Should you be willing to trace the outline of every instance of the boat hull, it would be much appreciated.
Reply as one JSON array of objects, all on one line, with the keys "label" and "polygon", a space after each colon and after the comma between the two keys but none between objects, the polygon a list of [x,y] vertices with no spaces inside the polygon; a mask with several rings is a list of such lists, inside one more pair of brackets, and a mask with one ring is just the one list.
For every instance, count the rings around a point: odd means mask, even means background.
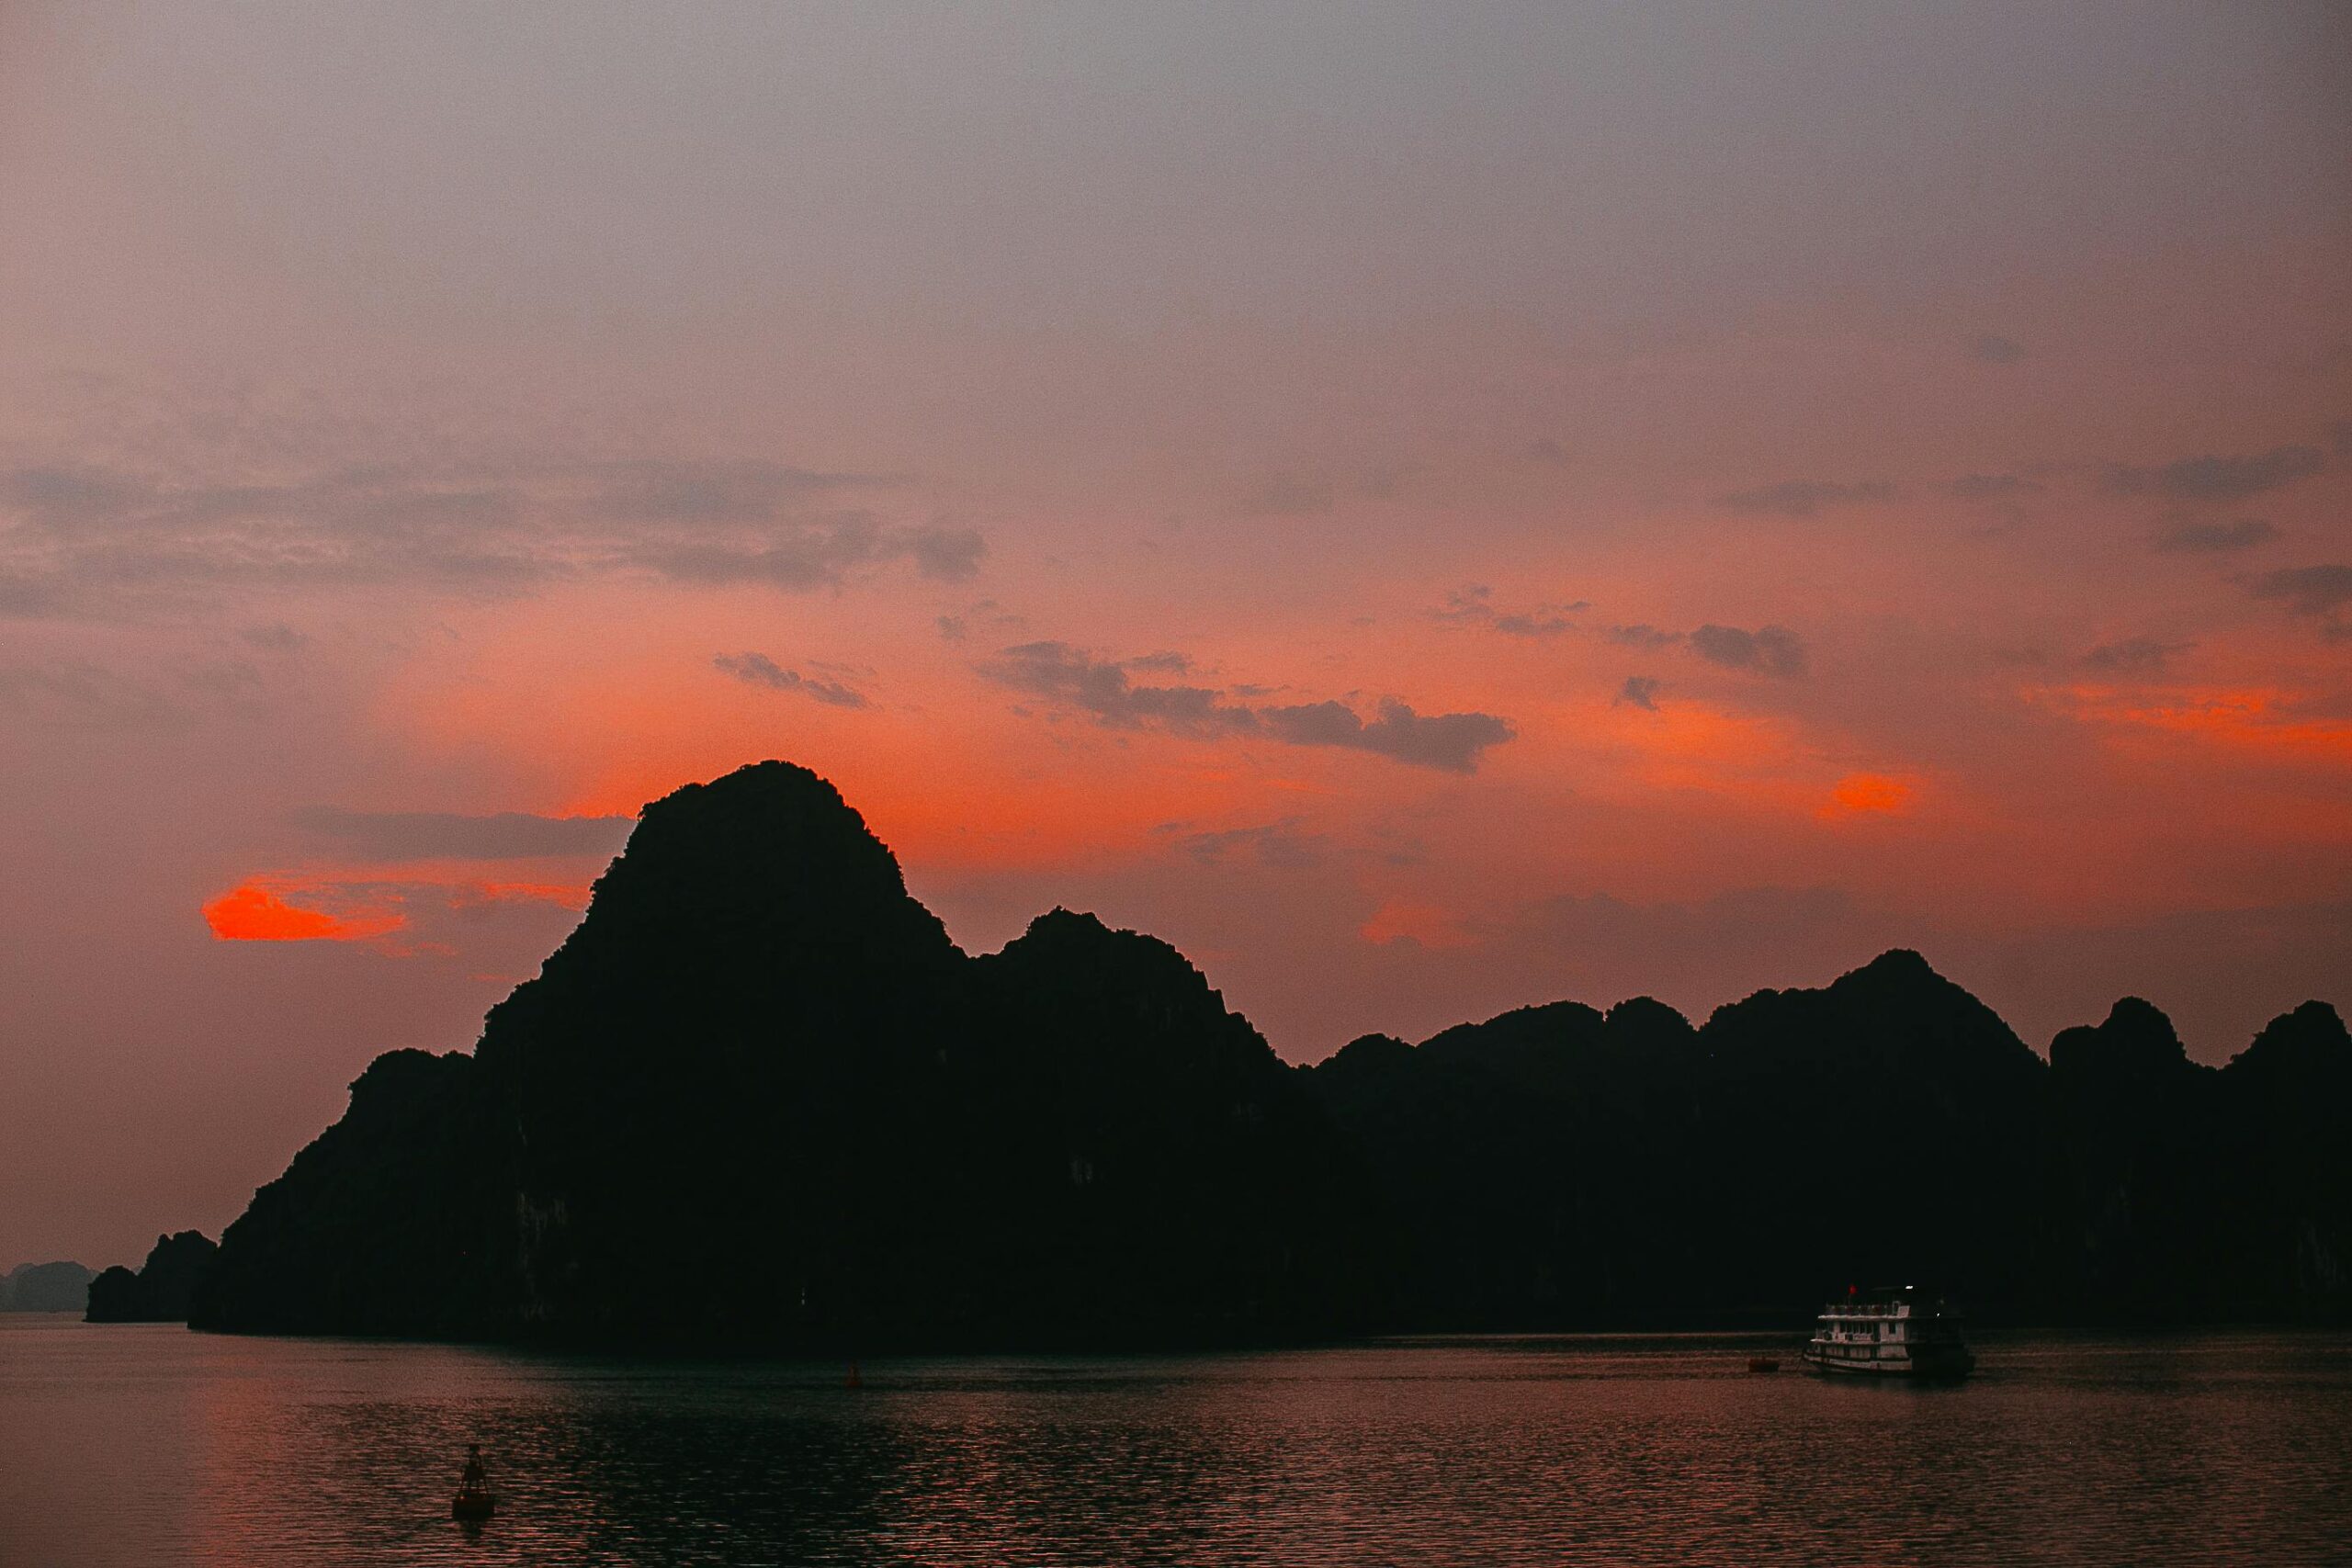
[{"label": "boat hull", "polygon": [[1886,1379],[1917,1382],[1958,1382],[1973,1372],[1976,1359],[1966,1349],[1943,1350],[1928,1356],[1914,1355],[1905,1358],[1844,1358],[1821,1355],[1809,1348],[1802,1358],[1812,1370],[1826,1376],[1861,1379]]}]

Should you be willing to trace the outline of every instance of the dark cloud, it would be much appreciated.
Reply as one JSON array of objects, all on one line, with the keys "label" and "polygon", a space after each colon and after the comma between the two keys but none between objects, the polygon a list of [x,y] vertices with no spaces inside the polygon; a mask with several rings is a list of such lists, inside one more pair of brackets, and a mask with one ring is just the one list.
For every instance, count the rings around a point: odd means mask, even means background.
[{"label": "dark cloud", "polygon": [[757,461],[715,462],[639,461],[599,465],[592,472],[603,483],[591,501],[592,508],[605,517],[630,522],[729,524],[773,520],[786,502],[849,486],[878,482],[871,477],[821,472]]},{"label": "dark cloud", "polygon": [[382,861],[492,860],[610,855],[620,851],[634,825],[633,817],[551,817],[518,812],[478,816],[432,812],[364,812],[321,805],[295,812],[296,824],[367,858]]},{"label": "dark cloud", "polygon": [[41,585],[55,604],[205,588],[382,583],[407,581],[465,592],[513,592],[569,571],[571,559],[526,537],[520,497],[509,491],[393,469],[352,468],[287,484],[166,485],[125,473],[23,468],[0,478],[0,502],[17,510],[21,525],[0,536],[0,574]]},{"label": "dark cloud", "polygon": [[1484,625],[1503,635],[1529,638],[1552,637],[1574,630],[1575,623],[1566,617],[1590,607],[1589,601],[1541,605],[1520,611],[1500,612],[1491,603],[1491,590],[1484,584],[1472,584],[1448,593],[1445,603],[1430,613],[1434,619]]},{"label": "dark cloud", "polygon": [[1973,338],[1969,344],[1969,351],[1974,358],[1987,363],[2004,365],[2014,363],[2027,356],[2027,350],[2015,341],[1997,334],[1984,333]]},{"label": "dark cloud", "polygon": [[977,626],[1005,630],[1024,628],[1027,624],[1024,616],[1005,612],[993,598],[977,601],[962,613],[939,615],[933,623],[943,637],[950,641],[962,640]]},{"label": "dark cloud", "polygon": [[280,623],[243,627],[239,635],[250,645],[267,651],[283,653],[296,651],[306,646],[311,638],[295,628]]},{"label": "dark cloud", "polygon": [[1130,671],[1138,671],[1160,673],[1186,673],[1193,668],[1193,662],[1189,656],[1177,652],[1164,650],[1132,658],[1123,661],[1123,667]]},{"label": "dark cloud", "polygon": [[748,651],[739,655],[716,655],[712,660],[714,667],[744,682],[776,690],[795,692],[825,705],[860,710],[872,705],[867,696],[845,685],[782,667],[762,652]]},{"label": "dark cloud", "polygon": [[2227,522],[2185,523],[2158,533],[2154,541],[2155,549],[2165,552],[2225,553],[2252,547],[2278,537],[2278,531],[2271,523],[2257,519],[2242,519]]},{"label": "dark cloud", "polygon": [[856,570],[910,558],[922,575],[943,581],[965,581],[977,574],[986,543],[976,531],[933,528],[900,530],[887,528],[867,513],[853,513],[772,525],[755,539],[726,544],[671,539],[633,553],[632,562],[679,582],[710,586],[750,581],[797,592],[840,585]]},{"label": "dark cloud", "polygon": [[1782,626],[1768,626],[1751,631],[1710,624],[1700,626],[1690,637],[1690,647],[1703,658],[1721,666],[1787,679],[1804,676],[1808,669],[1807,649],[1797,636]]},{"label": "dark cloud", "polygon": [[2103,672],[2123,674],[2145,674],[2162,671],[2173,657],[2195,648],[2195,642],[2166,643],[2143,636],[2093,648],[2080,660],[2085,668]]},{"label": "dark cloud", "polygon": [[1612,626],[1608,633],[1610,641],[1624,646],[1645,649],[1655,649],[1671,646],[1683,640],[1682,634],[1671,632],[1645,624]]},{"label": "dark cloud", "polygon": [[2128,495],[2154,495],[2180,501],[2233,501],[2278,489],[2319,472],[2324,466],[2324,457],[2317,448],[2306,446],[2283,446],[2260,454],[2193,457],[2154,468],[2117,467],[2109,473],[2109,488]]},{"label": "dark cloud", "polygon": [[1567,615],[1589,607],[1589,602],[1580,601],[1568,604],[1496,615],[1493,622],[1494,629],[1502,635],[1523,637],[1544,637],[1559,635],[1574,629],[1574,624]]},{"label": "dark cloud", "polygon": [[1221,690],[1203,686],[1136,684],[1128,673],[1137,661],[1101,660],[1069,644],[1047,640],[1014,646],[976,667],[980,674],[995,682],[1077,708],[1113,728],[1133,728],[1148,725],[1180,734],[1200,736],[1255,729],[1257,716],[1250,708],[1226,704]]},{"label": "dark cloud", "polygon": [[760,464],[643,463],[535,469],[492,479],[413,467],[347,467],[287,481],[175,483],[119,470],[25,467],[0,474],[0,608],[20,614],[95,613],[145,600],[236,589],[404,585],[486,596],[513,595],[581,574],[649,572],[684,584],[760,583],[797,592],[838,586],[857,573],[903,560],[934,580],[963,581],[977,572],[986,547],[978,533],[939,525],[896,527],[866,512],[788,513],[784,504],[857,479]]},{"label": "dark cloud", "polygon": [[1259,710],[1271,734],[1292,744],[1340,747],[1366,750],[1408,763],[1464,773],[1473,772],[1483,750],[1515,738],[1516,730],[1507,720],[1485,713],[1470,712],[1421,716],[1404,703],[1392,698],[1382,701],[1377,717],[1367,723],[1347,705],[1333,701]]},{"label": "dark cloud", "polygon": [[2045,487],[2037,481],[2016,475],[1970,474],[1952,480],[1948,489],[1958,499],[1974,502],[2011,501],[2043,491]]},{"label": "dark cloud", "polygon": [[1889,481],[1874,480],[1847,483],[1809,479],[1792,479],[1724,495],[1718,503],[1730,510],[1755,514],[1805,518],[1832,508],[1894,500],[1897,489]]},{"label": "dark cloud", "polygon": [[905,540],[888,541],[877,521],[865,514],[850,514],[771,529],[759,541],[716,543],[670,538],[627,552],[629,562],[677,582],[698,585],[759,583],[793,591],[806,591],[840,583],[852,570],[905,552]]},{"label": "dark cloud", "polygon": [[1226,864],[1227,855],[1247,854],[1267,868],[1285,870],[1311,869],[1323,863],[1325,840],[1318,835],[1299,833],[1291,822],[1262,826],[1182,835],[1174,840],[1175,849],[1203,864]]},{"label": "dark cloud", "polygon": [[1492,618],[1491,588],[1483,584],[1468,584],[1459,589],[1449,592],[1443,604],[1430,612],[1433,618],[1443,620],[1487,620]]},{"label": "dark cloud", "polygon": [[977,530],[935,525],[910,531],[902,537],[922,575],[943,581],[966,581],[976,576],[987,551],[984,538]]},{"label": "dark cloud", "polygon": [[58,527],[107,518],[139,503],[146,492],[144,485],[127,476],[95,468],[31,467],[0,474],[0,504],[47,525]]},{"label": "dark cloud", "polygon": [[1159,654],[1128,660],[1104,660],[1064,642],[1045,641],[1010,647],[974,668],[987,680],[1085,712],[1114,729],[1149,728],[1196,738],[1227,734],[1261,735],[1287,744],[1362,750],[1408,764],[1472,773],[1484,750],[1514,738],[1515,728],[1505,719],[1475,711],[1423,716],[1400,700],[1385,698],[1369,722],[1340,701],[1257,708],[1229,699],[1238,694],[1210,686],[1136,683],[1132,671],[1191,668],[1179,655]]},{"label": "dark cloud", "polygon": [[2293,614],[2316,616],[2331,615],[2352,602],[2352,565],[2323,564],[2269,571],[2255,580],[2250,590],[2256,598],[2282,603]]},{"label": "dark cloud", "polygon": [[1662,682],[1653,677],[1636,675],[1627,677],[1611,705],[1631,705],[1648,711],[1656,711],[1657,696],[1662,688]]}]

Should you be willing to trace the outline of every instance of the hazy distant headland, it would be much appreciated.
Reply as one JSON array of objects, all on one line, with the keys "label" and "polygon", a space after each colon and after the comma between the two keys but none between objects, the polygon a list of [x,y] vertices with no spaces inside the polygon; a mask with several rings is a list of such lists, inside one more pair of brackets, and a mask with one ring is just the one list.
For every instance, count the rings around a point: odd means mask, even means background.
[{"label": "hazy distant headland", "polygon": [[40,1313],[84,1311],[93,1271],[78,1262],[69,1260],[23,1264],[0,1276],[0,1312]]},{"label": "hazy distant headland", "polygon": [[490,1016],[473,1054],[389,1053],[355,1082],[349,1110],[256,1195],[193,1284],[192,1323],[221,1330],[778,1345],[820,1350],[1286,1340],[1375,1331],[1687,1323],[1755,1313],[1795,1319],[1844,1282],[1939,1283],[1988,1318],[2103,1321],[2345,1314],[2352,1299],[2352,1042],[2333,1009],[2311,1002],[2277,1019],[2223,1069],[2190,1063],[2163,1013],[2132,998],[2036,1055],[1996,1014],[1909,952],[1892,952],[1820,990],[1762,991],[1694,1025],[1659,1002],[1532,1007],[1412,1044],[1371,1035],[1311,1068],[1289,1068],[1173,947],[1057,908],[997,954],[967,956],[905,888],[895,859],[824,779],[769,761],[651,804],[571,938]]}]

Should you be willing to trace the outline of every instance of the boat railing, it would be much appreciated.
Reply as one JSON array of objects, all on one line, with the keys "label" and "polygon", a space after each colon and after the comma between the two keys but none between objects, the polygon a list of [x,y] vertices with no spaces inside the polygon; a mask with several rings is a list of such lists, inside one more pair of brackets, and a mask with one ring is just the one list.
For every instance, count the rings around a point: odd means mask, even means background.
[{"label": "boat railing", "polygon": [[1883,1317],[1905,1314],[1923,1316],[1949,1313],[1951,1309],[1943,1303],[1927,1303],[1905,1299],[1894,1301],[1844,1302],[1828,1304],[1821,1312],[1824,1316],[1858,1316]]}]

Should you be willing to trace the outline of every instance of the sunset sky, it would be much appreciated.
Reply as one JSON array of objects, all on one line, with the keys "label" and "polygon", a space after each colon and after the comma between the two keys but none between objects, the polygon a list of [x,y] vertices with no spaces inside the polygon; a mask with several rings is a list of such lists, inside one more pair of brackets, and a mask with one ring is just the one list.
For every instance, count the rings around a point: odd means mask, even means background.
[{"label": "sunset sky", "polygon": [[2352,1005],[2352,12],[2340,6],[2028,5],[867,7],[0,6],[0,1260],[133,1261],[162,1228],[218,1230],[325,1123],[377,1052],[470,1045],[482,1012],[561,939],[644,801],[761,757],[793,759],[835,781],[967,951],[993,950],[1057,903],[1172,941],[1294,1061],[1542,1000],[1655,995],[1698,1016],[1759,986],[1817,985],[1894,944],[1917,947],[2040,1046],[2130,991],[2163,1006],[2206,1062],[2309,996]]}]

